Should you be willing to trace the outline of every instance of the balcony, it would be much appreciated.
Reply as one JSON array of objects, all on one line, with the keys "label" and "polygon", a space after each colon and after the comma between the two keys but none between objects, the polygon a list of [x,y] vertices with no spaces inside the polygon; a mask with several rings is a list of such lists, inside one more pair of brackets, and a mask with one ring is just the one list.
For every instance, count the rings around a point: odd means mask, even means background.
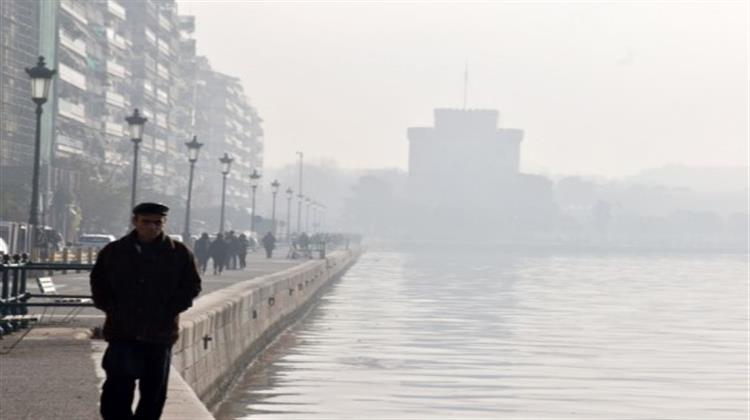
[{"label": "balcony", "polygon": [[146,40],[147,40],[150,44],[155,45],[157,41],[155,35],[151,30],[147,29],[146,28],[144,32]]},{"label": "balcony", "polygon": [[128,41],[123,37],[118,34],[111,28],[107,28],[107,37],[110,44],[123,50],[128,49]]},{"label": "balcony", "polygon": [[156,117],[155,121],[157,125],[165,129],[167,128],[167,119],[165,115],[163,114],[158,114]]},{"label": "balcony", "polygon": [[69,101],[63,98],[58,98],[58,113],[59,115],[82,123],[86,123],[85,116],[85,107],[81,104],[77,104]]},{"label": "balcony", "polygon": [[85,15],[85,10],[79,8],[79,3],[75,2],[71,0],[61,0],[60,3],[61,9],[68,13],[71,16],[82,24],[87,25],[88,21]]},{"label": "balcony", "polygon": [[169,78],[169,71],[167,67],[160,64],[157,64],[157,74],[161,77],[168,80]]},{"label": "balcony", "polygon": [[60,63],[58,67],[60,79],[82,90],[86,91],[86,77],[81,73],[64,64]]},{"label": "balcony", "polygon": [[105,132],[110,135],[120,138],[125,134],[125,131],[123,125],[115,122],[107,121],[105,124]]},{"label": "balcony", "polygon": [[121,108],[127,108],[127,103],[124,96],[114,92],[108,91],[105,94],[105,99],[108,104]]},{"label": "balcony", "polygon": [[107,72],[113,75],[121,78],[125,78],[127,75],[127,71],[126,73],[125,67],[117,63],[112,60],[107,60]]},{"label": "balcony", "polygon": [[59,34],[60,36],[60,44],[64,47],[73,52],[79,55],[85,59],[86,57],[86,42],[82,39],[75,39],[71,36],[65,31],[61,29]]},{"label": "balcony", "polygon": [[160,52],[168,56],[171,52],[171,50],[168,43],[161,39],[159,39],[158,42],[158,48]]},{"label": "balcony", "polygon": [[172,26],[169,20],[162,15],[160,13],[159,18],[159,25],[164,29],[167,31],[171,31],[172,27]]},{"label": "balcony", "polygon": [[123,20],[126,20],[126,12],[125,8],[118,3],[112,0],[107,0],[107,8],[111,13],[113,15]]},{"label": "balcony", "polygon": [[63,134],[57,134],[55,144],[57,151],[62,152],[62,154],[77,155],[83,155],[84,153],[83,149],[84,145],[82,141],[74,139]]},{"label": "balcony", "polygon": [[165,104],[168,104],[169,101],[168,94],[164,91],[160,89],[157,89],[157,99],[161,102]]}]

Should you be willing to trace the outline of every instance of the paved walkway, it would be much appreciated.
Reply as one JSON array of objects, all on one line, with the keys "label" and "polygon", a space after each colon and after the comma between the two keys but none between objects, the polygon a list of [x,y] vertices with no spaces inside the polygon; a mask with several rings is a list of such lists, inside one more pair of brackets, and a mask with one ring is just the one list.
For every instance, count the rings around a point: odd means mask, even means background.
[{"label": "paved walkway", "polygon": [[[90,340],[91,328],[103,324],[103,313],[93,308],[87,308],[71,322],[59,324],[60,315],[64,315],[66,308],[58,308],[53,317],[47,316],[31,330],[22,330],[0,339],[0,420],[33,419],[73,419],[80,420],[100,418],[98,412],[99,391],[104,378],[104,373],[101,368],[101,358],[107,343],[101,340]],[[248,267],[244,270],[229,270],[218,276],[211,274],[203,276],[203,295],[231,284],[285,269],[305,261],[284,259],[286,252],[279,252],[279,256],[269,260],[259,253],[248,255]],[[163,419],[173,420],[214,419],[192,390],[172,369],[167,403]],[[88,273],[53,276],[60,294],[89,294]]]}]

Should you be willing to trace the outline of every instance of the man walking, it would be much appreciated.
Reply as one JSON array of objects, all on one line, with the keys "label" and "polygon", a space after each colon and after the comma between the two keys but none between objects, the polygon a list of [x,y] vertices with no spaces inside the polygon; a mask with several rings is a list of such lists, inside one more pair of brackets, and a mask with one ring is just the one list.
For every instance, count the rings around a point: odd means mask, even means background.
[{"label": "man walking", "polygon": [[208,261],[210,257],[210,239],[207,233],[204,232],[199,239],[195,242],[194,247],[194,254],[197,259],[201,274],[205,274],[206,269]]},{"label": "man walking", "polygon": [[237,238],[233,230],[229,231],[225,238],[225,241],[227,245],[227,259],[225,263],[225,269],[229,270],[233,270],[237,269],[238,249]]},{"label": "man walking", "polygon": [[238,239],[238,253],[240,269],[246,268],[246,258],[248,250],[249,244],[250,244],[246,236],[243,232]]},{"label": "man walking", "polygon": [[212,241],[209,248],[209,252],[213,261],[213,267],[214,275],[220,275],[225,267],[227,255],[227,250],[228,246],[221,232],[218,232],[213,242]]},{"label": "man walking", "polygon": [[[178,315],[193,305],[192,301],[201,292],[201,282],[192,253],[185,245],[169,238],[163,231],[169,207],[156,203],[142,203],[134,207],[132,221],[135,229],[124,237],[105,246],[99,253],[90,277],[91,288],[95,306],[107,314],[102,334],[109,343],[101,364],[107,375],[101,394],[100,411],[103,419],[159,419],[166,400],[171,357],[171,348],[178,338]],[[131,410],[136,379],[139,381],[140,400],[134,414]]]},{"label": "man walking", "polygon": [[262,243],[265,249],[267,258],[272,258],[272,253],[275,248],[276,240],[275,236],[273,235],[271,231],[269,231],[262,239]]}]

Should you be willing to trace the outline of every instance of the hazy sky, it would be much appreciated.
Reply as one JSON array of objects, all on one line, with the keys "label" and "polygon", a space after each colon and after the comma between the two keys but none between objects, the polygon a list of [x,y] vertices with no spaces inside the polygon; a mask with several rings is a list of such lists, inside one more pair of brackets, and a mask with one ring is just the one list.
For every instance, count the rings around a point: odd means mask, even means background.
[{"label": "hazy sky", "polygon": [[195,15],[199,54],[207,55],[216,70],[240,77],[251,100],[265,121],[266,167],[294,162],[296,149],[313,159],[334,159],[341,167],[408,167],[407,127],[432,125],[434,107],[463,107],[464,63],[469,67],[468,108],[500,109],[502,126],[525,129],[521,158],[523,170],[531,173],[623,175],[670,163],[697,165],[747,165],[748,157],[748,2],[508,2],[480,3],[307,2],[179,1],[180,13]]}]

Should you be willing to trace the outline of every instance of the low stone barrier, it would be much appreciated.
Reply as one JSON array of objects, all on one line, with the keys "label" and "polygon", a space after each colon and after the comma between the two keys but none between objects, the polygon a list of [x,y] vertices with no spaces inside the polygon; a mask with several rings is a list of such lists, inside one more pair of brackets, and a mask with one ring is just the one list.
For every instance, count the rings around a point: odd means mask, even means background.
[{"label": "low stone barrier", "polygon": [[357,260],[359,250],[335,251],[324,259],[313,260],[283,271],[237,283],[199,298],[190,310],[181,315],[180,328],[180,338],[173,348],[172,365],[210,410],[222,399],[226,390],[256,356],[281,332],[305,311],[329,282],[341,274]]}]

